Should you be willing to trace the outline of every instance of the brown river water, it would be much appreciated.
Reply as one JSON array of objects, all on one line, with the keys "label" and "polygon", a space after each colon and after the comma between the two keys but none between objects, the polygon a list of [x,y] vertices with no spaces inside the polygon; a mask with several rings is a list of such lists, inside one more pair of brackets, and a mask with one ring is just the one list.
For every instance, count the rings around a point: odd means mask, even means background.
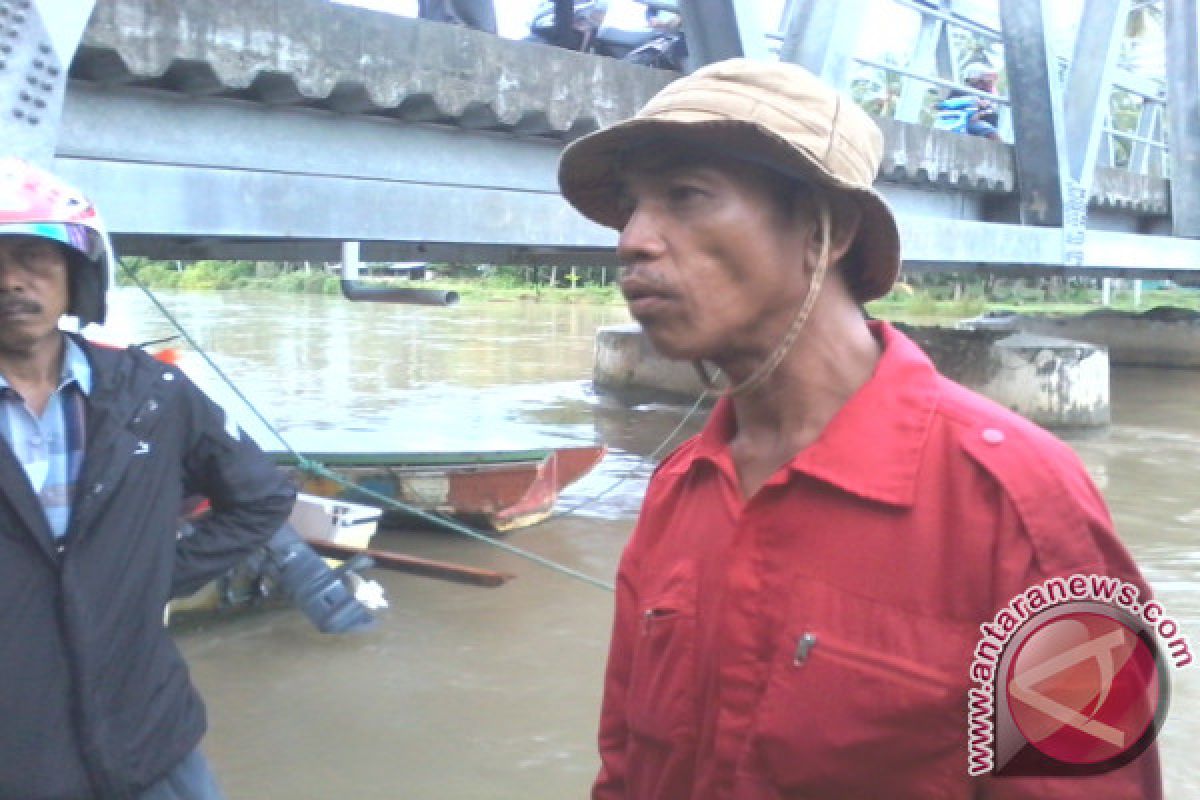
[{"label": "brown river water", "polygon": [[[613,597],[600,589],[450,532],[384,532],[372,544],[403,552],[514,573],[518,578],[494,590],[375,570],[391,604],[373,631],[349,636],[322,636],[290,608],[257,611],[180,626],[175,633],[209,708],[210,730],[204,746],[230,799],[271,798],[290,800],[429,798],[433,800],[555,800],[585,797],[597,765],[594,736]],[[688,410],[670,405],[623,407],[590,392],[594,329],[629,319],[622,308],[508,303],[450,308],[350,304],[337,297],[267,294],[166,292],[161,300],[294,448],[316,450],[476,450],[606,442],[611,452],[594,472],[562,495],[560,509],[588,504],[573,513],[507,536],[507,542],[608,582],[637,513],[654,452]],[[1119,529],[1165,606],[1200,656],[1200,372],[1116,369],[1113,378],[1113,427],[1071,442],[1108,498]],[[1193,754],[1200,735],[1200,664],[1172,673],[1171,712],[1160,737],[1169,798],[1200,797],[1200,765]],[[136,289],[113,292],[109,337],[137,343],[172,334],[172,328]],[[197,356],[185,351],[180,366],[233,412],[265,449],[281,447]],[[684,430],[696,430],[700,414]]]}]

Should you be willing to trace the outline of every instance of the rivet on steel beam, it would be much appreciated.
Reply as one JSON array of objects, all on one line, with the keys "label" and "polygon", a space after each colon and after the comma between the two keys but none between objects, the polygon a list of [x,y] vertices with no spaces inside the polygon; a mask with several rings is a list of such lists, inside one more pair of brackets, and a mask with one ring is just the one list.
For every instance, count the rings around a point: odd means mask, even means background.
[{"label": "rivet on steel beam", "polygon": [[32,125],[36,125],[40,123],[40,118],[35,116],[29,116],[27,121]]},{"label": "rivet on steel beam", "polygon": [[48,92],[54,90],[54,83],[47,81],[43,81],[40,85],[41,89]]},{"label": "rivet on steel beam", "polygon": [[43,99],[39,98],[34,98],[32,102],[34,107],[38,109],[44,109],[47,104]]},{"label": "rivet on steel beam", "polygon": [[15,118],[20,119],[25,116],[24,111],[18,108],[12,110],[12,114]]},{"label": "rivet on steel beam", "polygon": [[45,68],[48,74],[53,77],[58,75],[60,71],[58,67],[52,65]]},{"label": "rivet on steel beam", "polygon": [[41,58],[37,58],[33,60],[32,65],[35,69],[44,69],[45,63]]},{"label": "rivet on steel beam", "polygon": [[38,45],[38,52],[44,55],[49,55],[52,51],[50,45],[45,43],[43,43]]},{"label": "rivet on steel beam", "polygon": [[19,94],[19,99],[24,102],[28,102],[32,99],[31,95],[26,91],[22,90]]}]

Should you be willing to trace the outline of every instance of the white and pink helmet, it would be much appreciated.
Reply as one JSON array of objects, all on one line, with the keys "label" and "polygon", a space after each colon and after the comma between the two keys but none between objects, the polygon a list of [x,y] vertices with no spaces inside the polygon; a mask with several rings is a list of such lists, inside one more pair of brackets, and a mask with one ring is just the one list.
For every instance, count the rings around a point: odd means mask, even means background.
[{"label": "white and pink helmet", "polygon": [[18,158],[0,158],[0,235],[19,235],[45,238],[60,243],[68,253],[70,301],[68,313],[78,318],[81,325],[103,322],[105,314],[105,296],[110,268],[115,258],[106,229],[95,207],[81,192],[50,173]]}]

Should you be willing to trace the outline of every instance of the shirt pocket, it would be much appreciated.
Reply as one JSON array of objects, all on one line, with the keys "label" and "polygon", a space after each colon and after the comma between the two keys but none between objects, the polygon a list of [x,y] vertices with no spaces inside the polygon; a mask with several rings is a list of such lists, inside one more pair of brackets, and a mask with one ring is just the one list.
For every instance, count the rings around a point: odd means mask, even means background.
[{"label": "shirt pocket", "polygon": [[630,730],[634,735],[663,743],[679,742],[693,737],[695,728],[696,620],[696,569],[692,561],[673,565],[639,608],[638,634],[633,652],[627,695],[627,718]]},{"label": "shirt pocket", "polygon": [[756,727],[754,747],[764,778],[778,790],[778,796],[887,796],[891,798],[960,797],[967,793],[966,751],[966,690],[969,666],[969,626],[912,615],[902,610],[851,596],[826,596],[785,629],[777,644]]}]

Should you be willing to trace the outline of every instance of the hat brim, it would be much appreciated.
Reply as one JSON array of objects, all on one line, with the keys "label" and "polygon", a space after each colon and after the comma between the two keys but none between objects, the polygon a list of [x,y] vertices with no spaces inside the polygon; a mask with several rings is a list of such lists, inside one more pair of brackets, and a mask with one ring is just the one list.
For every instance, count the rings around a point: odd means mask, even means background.
[{"label": "hat brim", "polygon": [[623,156],[640,143],[664,139],[688,142],[844,193],[859,205],[862,216],[849,261],[846,277],[857,302],[863,303],[884,296],[893,286],[900,269],[900,243],[896,221],[884,199],[873,189],[847,183],[825,170],[813,155],[756,123],[725,118],[664,119],[660,118],[633,118],[575,140],[565,148],[559,161],[558,178],[561,194],[584,216],[604,226],[619,229],[622,224],[618,203],[620,184],[619,166]]}]

